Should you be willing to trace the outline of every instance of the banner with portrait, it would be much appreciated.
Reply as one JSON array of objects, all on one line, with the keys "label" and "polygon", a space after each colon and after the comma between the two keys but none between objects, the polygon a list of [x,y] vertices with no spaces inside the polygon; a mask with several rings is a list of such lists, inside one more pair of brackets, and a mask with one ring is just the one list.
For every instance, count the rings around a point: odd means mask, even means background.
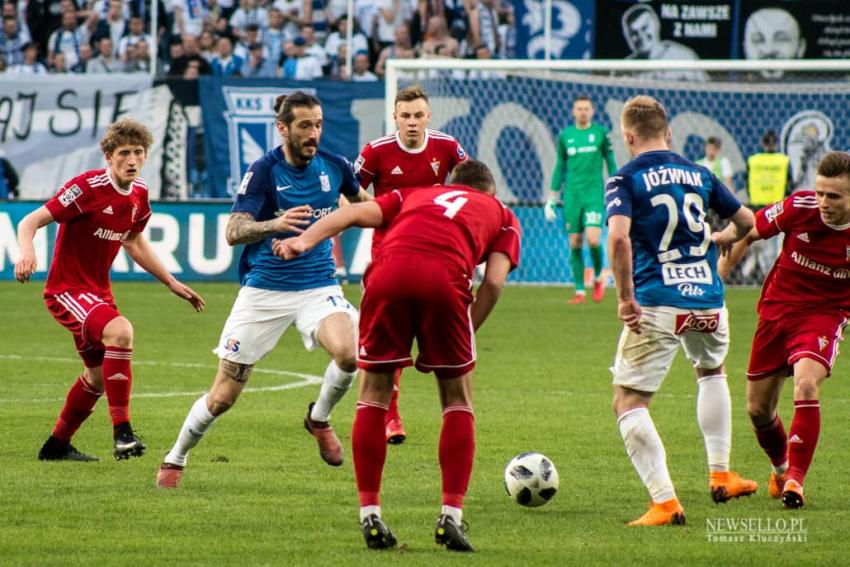
[{"label": "banner with portrait", "polygon": [[602,59],[692,60],[701,59],[722,59],[734,57],[733,40],[735,28],[735,0],[650,1],[641,3],[634,0],[598,0],[596,12],[596,28],[595,57]]}]

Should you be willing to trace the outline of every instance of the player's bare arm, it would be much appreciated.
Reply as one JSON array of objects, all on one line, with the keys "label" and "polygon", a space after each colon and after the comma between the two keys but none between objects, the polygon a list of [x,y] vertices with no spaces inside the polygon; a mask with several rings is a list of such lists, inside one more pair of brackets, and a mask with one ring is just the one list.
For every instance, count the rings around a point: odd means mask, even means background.
[{"label": "player's bare arm", "polygon": [[731,251],[733,245],[747,236],[755,226],[755,222],[754,213],[745,207],[741,206],[735,214],[730,219],[730,224],[721,231],[716,232],[711,235],[712,240],[718,248],[721,256],[728,256]]},{"label": "player's bare arm", "polygon": [[373,195],[366,190],[361,187],[359,192],[353,196],[341,196],[342,199],[346,199],[350,203],[359,203],[369,201],[374,199]]},{"label": "player's bare arm", "polygon": [[37,268],[37,263],[33,244],[33,240],[38,229],[55,221],[53,216],[45,206],[42,206],[25,216],[19,224],[17,231],[19,251],[19,258],[15,265],[14,271],[15,277],[19,282],[24,283],[28,281]]},{"label": "player's bare arm", "polygon": [[486,267],[482,282],[477,291],[474,302],[471,307],[471,318],[474,330],[477,331],[488,317],[498,300],[504,287],[506,279],[511,269],[511,263],[508,256],[500,252],[493,252],[487,259]]},{"label": "player's bare arm", "polygon": [[717,268],[718,274],[723,280],[727,279],[733,268],[738,264],[752,244],[757,241],[763,239],[754,226],[744,237],[736,242],[726,254],[722,254],[718,259],[718,264]]},{"label": "player's bare arm", "polygon": [[614,215],[609,218],[608,252],[617,291],[618,305],[618,317],[634,332],[640,334],[640,320],[642,312],[641,308],[635,299],[632,275],[632,249],[630,237],[631,218],[621,215]]},{"label": "player's bare arm", "polygon": [[290,260],[312,249],[318,244],[352,226],[369,227],[377,227],[383,223],[383,213],[377,202],[369,201],[364,203],[358,203],[337,210],[313,224],[299,236],[282,240],[275,239],[272,244],[272,253],[286,260]]},{"label": "player's bare arm", "polygon": [[308,224],[311,210],[309,205],[301,205],[287,210],[274,219],[266,221],[256,221],[249,213],[237,212],[230,215],[226,229],[226,240],[232,246],[258,242],[269,236],[283,232],[289,232],[299,234],[303,231],[303,227]]},{"label": "player's bare arm", "polygon": [[127,239],[123,242],[123,246],[132,259],[146,271],[152,275],[169,288],[171,292],[189,302],[198,313],[204,310],[205,300],[191,288],[177,280],[165,267],[158,258],[147,240],[141,233],[131,232]]}]

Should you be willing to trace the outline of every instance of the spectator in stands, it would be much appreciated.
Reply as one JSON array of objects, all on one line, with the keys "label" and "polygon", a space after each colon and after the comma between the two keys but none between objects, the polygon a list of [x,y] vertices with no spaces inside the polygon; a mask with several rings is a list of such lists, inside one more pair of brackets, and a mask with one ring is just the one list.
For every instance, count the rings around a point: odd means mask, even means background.
[{"label": "spectator in stands", "polygon": [[[329,34],[325,41],[324,48],[326,55],[326,59],[330,60],[333,66],[334,61],[339,60],[344,66],[344,59],[339,58],[339,51],[340,45],[346,44],[347,34],[347,26],[348,20],[346,14],[339,18],[333,31]],[[368,41],[365,35],[359,32],[355,24],[353,31],[352,40],[353,52],[368,51]]]},{"label": "spectator in stands", "polygon": [[263,44],[259,43],[254,43],[249,46],[249,56],[246,64],[243,68],[243,76],[247,77],[264,78],[273,78],[277,76],[277,65],[264,54],[265,49]]},{"label": "spectator in stands", "polygon": [[86,69],[88,73],[115,73],[124,72],[125,64],[116,57],[114,48],[111,37],[102,37],[98,45],[98,55],[92,58],[88,63]]},{"label": "spectator in stands", "polygon": [[303,0],[302,19],[303,25],[307,25],[311,26],[320,38],[324,39],[329,31],[328,26],[328,4],[327,0]]},{"label": "spectator in stands", "polygon": [[328,58],[323,46],[317,39],[315,28],[311,25],[306,25],[306,24],[301,27],[301,36],[305,41],[305,51],[306,55],[314,57],[319,63],[322,68],[323,68],[329,64]]},{"label": "spectator in stands", "polygon": [[0,73],[4,73],[7,71],[7,67],[4,54],[0,51]]},{"label": "spectator in stands", "polygon": [[449,34],[448,26],[444,15],[432,15],[427,22],[426,37],[422,44],[422,54],[438,55],[438,48],[443,47],[440,51],[443,54],[456,54],[448,56],[456,56],[459,52],[459,42]]},{"label": "spectator in stands", "polygon": [[499,31],[499,19],[496,0],[478,0],[470,14],[470,27],[472,42],[473,45],[478,46],[483,45],[487,47],[490,52],[491,56],[498,56],[502,48],[502,40]]},{"label": "spectator in stands", "polygon": [[[282,21],[282,25],[284,36],[284,41],[290,41],[300,34],[300,29],[304,22],[302,18],[304,2],[303,0],[275,0],[273,7],[279,12]],[[271,26],[271,9],[270,11],[270,28]]]},{"label": "spectator in stands", "polygon": [[375,67],[375,73],[380,77],[384,77],[385,66],[387,59],[412,59],[417,57],[417,53],[411,42],[411,38],[408,24],[401,24],[395,28],[395,42],[391,45],[382,49]]},{"label": "spectator in stands", "polygon": [[[239,39],[234,47],[233,53],[243,59],[243,61],[247,62],[250,55],[250,49],[253,44],[258,44],[263,45],[263,42],[260,36],[260,28],[255,24],[250,24],[245,28],[245,33],[240,40]],[[264,49],[264,58],[268,58],[268,50]]]},{"label": "spectator in stands", "polygon": [[220,37],[217,43],[217,57],[213,59],[211,66],[213,76],[240,76],[244,60],[240,57],[233,55],[233,51],[232,42],[229,37]]},{"label": "spectator in stands", "polygon": [[[18,33],[24,44],[32,41],[32,35],[28,26],[25,10],[19,11],[17,3],[13,1],[6,1],[2,7],[2,17],[5,21],[6,18],[11,18],[16,21]],[[23,2],[22,5],[26,6],[28,2]]]},{"label": "spectator in stands", "polygon": [[379,46],[382,50],[392,46],[396,43],[396,32],[399,26],[404,25],[407,27],[408,38],[410,38],[410,32],[409,25],[412,15],[412,9],[410,3],[406,0],[377,0],[378,15],[377,35],[377,39]]},{"label": "spectator in stands", "polygon": [[264,36],[264,42],[267,49],[267,53],[266,57],[277,66],[280,66],[284,45],[290,38],[286,33],[284,26],[284,18],[280,9],[273,7],[268,10],[269,20],[269,26]]},{"label": "spectator in stands", "polygon": [[3,56],[7,66],[17,65],[23,62],[23,46],[30,41],[19,31],[18,21],[14,16],[3,17],[3,28],[0,34],[0,52]]},{"label": "spectator in stands", "polygon": [[187,64],[182,75],[182,78],[188,80],[197,80],[200,76],[200,62],[197,60],[190,60]]},{"label": "spectator in stands", "polygon": [[86,24],[77,26],[77,11],[74,9],[69,9],[62,14],[62,26],[52,33],[48,41],[48,62],[52,68],[56,67],[53,62],[53,59],[57,53],[64,53],[64,60],[59,67],[71,66],[77,63],[79,59],[79,49],[81,45],[88,42],[89,38],[89,32]]},{"label": "spectator in stands", "polygon": [[[373,42],[376,38],[377,22],[378,15],[377,0],[355,0],[354,9],[355,21],[359,26],[359,30],[365,35],[370,44],[371,49]],[[379,51],[375,48],[374,53]]]},{"label": "spectator in stands", "polygon": [[196,37],[200,35],[203,29],[204,23],[210,15],[209,6],[207,2],[203,0],[171,0],[171,7],[173,11],[173,25],[172,30],[175,35],[179,35],[190,34]]},{"label": "spectator in stands", "polygon": [[185,54],[182,42],[179,39],[175,42],[173,37],[172,40],[169,44],[169,54],[168,59],[165,64],[165,71],[168,76],[172,76],[172,70],[174,62]]},{"label": "spectator in stands", "polygon": [[216,55],[215,47],[216,41],[216,35],[210,30],[204,30],[201,34],[197,41],[199,49],[200,55],[210,63]]},{"label": "spectator in stands", "polygon": [[144,20],[139,16],[131,16],[128,26],[128,34],[122,37],[118,46],[118,56],[127,61],[126,53],[128,45],[133,45],[141,41],[146,41],[150,46],[151,38],[144,30]]},{"label": "spectator in stands", "polygon": [[[135,55],[131,58],[128,56],[126,63],[127,72],[151,73],[151,55],[147,41],[139,41],[135,46]],[[161,58],[157,58],[156,63],[155,76],[162,76],[164,71]]]},{"label": "spectator in stands", "polygon": [[24,60],[21,64],[10,67],[8,72],[12,73],[30,75],[44,75],[48,74],[48,70],[38,59],[38,44],[31,42],[23,46],[23,54]]},{"label": "spectator in stands", "polygon": [[369,68],[369,56],[367,51],[362,50],[355,53],[353,60],[353,70],[351,80],[357,82],[362,82],[377,81],[378,77]]},{"label": "spectator in stands", "polygon": [[59,51],[54,54],[52,59],[50,63],[50,74],[65,74],[69,72],[69,70],[67,66],[65,52]]},{"label": "spectator in stands", "polygon": [[87,72],[87,66],[93,55],[93,50],[90,43],[85,43],[79,46],[79,57],[77,63],[70,67],[70,72],[80,74]]},{"label": "spectator in stands", "polygon": [[268,12],[266,8],[258,5],[258,0],[240,0],[239,6],[229,19],[229,23],[232,29],[233,35],[237,38],[242,38],[246,33],[248,26],[253,25],[260,29],[264,30],[268,28],[269,23],[268,16]]},{"label": "spectator in stands", "polygon": [[305,80],[314,80],[322,77],[323,73],[322,66],[316,57],[306,53],[306,40],[300,36],[294,39],[289,49],[289,55],[285,61],[282,70],[282,78],[286,79]]},{"label": "spectator in stands", "polygon": [[[198,75],[208,75],[212,74],[212,69],[211,62],[206,59],[200,54],[198,42],[196,38],[190,34],[183,34],[180,39],[183,49],[183,55],[172,61],[169,71],[170,76],[184,77],[189,63],[194,61],[197,68]],[[217,57],[217,52],[213,58]]]},{"label": "spectator in stands", "polygon": [[[128,30],[128,22],[124,14],[124,7],[121,0],[109,0],[108,5],[108,10],[105,17],[98,20],[93,34],[92,41],[97,45],[100,40],[105,37],[110,37],[113,49],[117,50],[121,38]],[[98,45],[98,52],[100,50]]]},{"label": "spectator in stands", "polygon": [[731,163],[728,157],[721,156],[722,142],[718,137],[712,136],[705,140],[704,150],[705,154],[703,158],[699,159],[696,163],[709,169],[717,178],[721,180],[728,189],[734,194],[736,191],[733,181],[733,171]]}]

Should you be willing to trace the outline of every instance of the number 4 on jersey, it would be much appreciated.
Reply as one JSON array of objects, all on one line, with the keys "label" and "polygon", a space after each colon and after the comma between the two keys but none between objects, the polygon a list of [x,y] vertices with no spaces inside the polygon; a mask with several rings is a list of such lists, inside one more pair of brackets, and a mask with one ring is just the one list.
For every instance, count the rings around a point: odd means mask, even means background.
[{"label": "number 4 on jersey", "polygon": [[467,198],[460,196],[466,194],[466,191],[455,190],[440,194],[432,202],[445,208],[444,215],[449,218],[452,219],[464,205],[468,202]]}]

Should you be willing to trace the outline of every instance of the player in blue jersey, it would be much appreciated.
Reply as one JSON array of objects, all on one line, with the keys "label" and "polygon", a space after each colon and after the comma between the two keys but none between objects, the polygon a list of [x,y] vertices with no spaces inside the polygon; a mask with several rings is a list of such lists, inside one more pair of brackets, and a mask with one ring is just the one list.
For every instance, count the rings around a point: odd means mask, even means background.
[{"label": "player in blue jersey", "polygon": [[368,194],[360,189],[351,164],[343,157],[318,149],[323,124],[322,108],[318,99],[301,91],[276,100],[277,126],[283,143],[252,164],[241,182],[226,230],[227,242],[232,245],[244,244],[239,269],[241,288],[214,352],[220,357],[219,368],[211,390],[194,403],[172,449],[165,457],[157,476],[157,487],[177,488],[190,451],[218,417],[232,406],[245,386],[254,364],[270,352],[288,327],[294,323],[307,349],[322,346],[331,356],[317,402],[310,404],[304,424],[317,439],[321,456],[329,465],[340,466],[343,459],[342,447],[329,422],[331,410],[348,390],[357,372],[356,351],[357,312],[344,297],[336,279],[330,241],[325,241],[309,253],[286,263],[271,252],[271,240],[300,234],[306,226],[335,210],[341,193],[350,201],[369,199]]},{"label": "player in blue jersey", "polygon": [[[732,243],[744,237],[754,224],[753,216],[708,169],[697,165],[669,150],[670,132],[664,107],[650,96],[636,96],[627,102],[621,115],[621,131],[632,160],[608,180],[605,195],[609,230],[608,249],[617,289],[619,318],[625,323],[612,369],[614,389],[613,405],[627,452],[653,500],[648,512],[629,525],[684,524],[685,517],[668,472],[664,447],[647,409],[653,395],[659,388],[681,344],[692,363],[697,377],[697,419],[704,438],[709,468],[709,487],[715,503],[754,493],[758,485],[729,470],[731,443],[731,402],[723,364],[729,345],[728,315],[724,305],[724,287],[716,272],[718,249],[728,251]],[[709,208],[732,222],[723,231],[712,234],[705,218]]]}]

